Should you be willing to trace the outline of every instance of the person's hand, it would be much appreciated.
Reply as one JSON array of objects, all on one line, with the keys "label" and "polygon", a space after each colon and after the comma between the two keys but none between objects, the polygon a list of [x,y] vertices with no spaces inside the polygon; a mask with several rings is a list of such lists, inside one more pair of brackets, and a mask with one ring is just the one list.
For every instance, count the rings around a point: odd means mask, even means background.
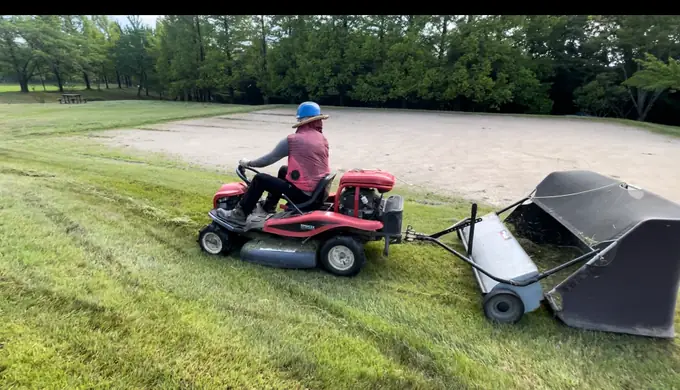
[{"label": "person's hand", "polygon": [[248,159],[244,158],[243,157],[240,161],[239,159],[239,166],[244,167],[248,167],[250,162]]}]

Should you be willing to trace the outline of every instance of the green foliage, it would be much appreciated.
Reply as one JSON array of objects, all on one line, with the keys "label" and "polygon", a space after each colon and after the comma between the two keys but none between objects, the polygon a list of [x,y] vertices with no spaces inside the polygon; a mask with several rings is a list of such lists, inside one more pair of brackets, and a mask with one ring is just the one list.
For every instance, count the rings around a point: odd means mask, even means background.
[{"label": "green foliage", "polygon": [[665,63],[651,54],[647,53],[645,59],[639,59],[635,61],[642,66],[643,69],[637,72],[630,78],[623,83],[626,85],[650,91],[673,89],[680,89],[680,62],[672,58],[668,58],[668,63]]},{"label": "green foliage", "polygon": [[626,116],[623,110],[628,97],[625,87],[619,84],[615,73],[603,73],[596,76],[596,79],[583,86],[578,88],[575,92],[575,102],[581,110],[592,115],[600,117],[609,116],[622,117]]},{"label": "green foliage", "polygon": [[[138,88],[138,96],[146,88],[169,99],[253,103],[270,101],[295,103],[311,98],[324,104],[390,106],[525,113],[566,114],[581,109],[600,115],[625,116],[634,109],[638,119],[644,119],[659,96],[657,90],[677,85],[675,59],[665,68],[644,58],[647,53],[658,58],[680,58],[680,16],[579,15],[482,15],[163,15],[154,28],[145,27],[134,14],[124,28],[102,16],[52,16],[32,15],[5,17],[0,20],[0,71],[25,86],[37,75],[56,78],[59,86],[74,79]],[[622,90],[619,80],[627,80]]]}]

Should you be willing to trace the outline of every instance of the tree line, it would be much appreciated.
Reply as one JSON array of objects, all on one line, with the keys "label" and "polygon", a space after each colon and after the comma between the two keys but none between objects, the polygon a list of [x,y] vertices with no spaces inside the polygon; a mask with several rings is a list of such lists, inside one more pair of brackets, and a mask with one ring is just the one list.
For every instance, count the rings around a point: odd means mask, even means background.
[{"label": "tree line", "polygon": [[153,28],[143,25],[138,16],[129,16],[126,27],[102,15],[26,15],[1,17],[0,22],[0,74],[19,84],[23,93],[29,93],[29,82],[55,83],[62,92],[66,81],[80,81],[87,88],[137,88],[137,96],[153,94],[171,100],[251,104],[296,103],[310,99],[322,104],[538,114],[579,114],[647,120],[663,123],[680,124],[675,112],[680,106],[674,90],[680,86],[680,16],[601,15],[545,15],[519,16],[497,15],[301,15],[163,15]]}]

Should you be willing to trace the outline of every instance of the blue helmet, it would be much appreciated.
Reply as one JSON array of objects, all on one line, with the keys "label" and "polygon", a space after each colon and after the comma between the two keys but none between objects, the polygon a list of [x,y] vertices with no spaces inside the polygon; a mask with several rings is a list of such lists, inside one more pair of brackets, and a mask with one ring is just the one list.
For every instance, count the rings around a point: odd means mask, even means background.
[{"label": "blue helmet", "polygon": [[304,118],[317,116],[321,115],[321,111],[320,106],[316,103],[311,101],[307,101],[302,103],[298,106],[296,118],[300,120]]}]

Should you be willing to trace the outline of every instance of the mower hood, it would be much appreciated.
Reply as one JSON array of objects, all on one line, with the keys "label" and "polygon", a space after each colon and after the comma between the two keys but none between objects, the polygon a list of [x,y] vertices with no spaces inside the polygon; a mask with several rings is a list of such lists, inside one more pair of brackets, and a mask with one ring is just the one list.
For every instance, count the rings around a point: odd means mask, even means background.
[{"label": "mower hood", "polygon": [[582,266],[546,294],[546,298],[558,317],[569,326],[590,329],[657,337],[674,337],[674,324],[675,308],[680,282],[680,206],[651,192],[629,185],[624,182],[590,171],[552,172],[538,184],[532,197],[513,211],[505,221],[515,226],[516,234],[540,244],[571,245],[586,251],[611,247],[603,256],[594,258]]}]

